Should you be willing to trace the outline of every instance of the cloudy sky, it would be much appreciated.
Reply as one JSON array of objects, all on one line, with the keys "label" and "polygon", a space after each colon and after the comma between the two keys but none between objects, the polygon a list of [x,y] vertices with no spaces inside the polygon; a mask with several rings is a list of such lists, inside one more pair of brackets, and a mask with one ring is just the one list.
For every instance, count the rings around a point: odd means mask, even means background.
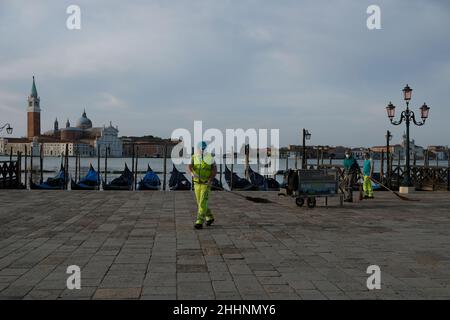
[{"label": "cloudy sky", "polygon": [[[412,105],[415,110],[426,101],[431,108],[430,119],[424,127],[412,129],[412,136],[422,145],[435,144],[450,145],[450,40],[450,1],[428,0],[369,1],[363,0],[310,1],[290,0],[182,0],[112,1],[10,0],[0,0],[0,123],[10,122],[15,129],[15,136],[26,135],[26,97],[30,93],[32,76],[36,75],[38,92],[41,98],[43,131],[52,128],[56,116],[63,125],[68,117],[73,124],[85,108],[94,125],[118,124],[121,136],[150,134],[168,137],[175,128],[193,129],[193,120],[204,120],[204,128],[280,128],[281,145],[299,143],[301,127],[312,131],[312,144],[332,145],[343,144],[353,146],[383,144],[385,131],[390,128],[398,141],[405,127],[390,126],[384,109],[389,100],[403,109],[401,90],[407,83],[414,89]],[[66,27],[67,7],[73,4],[81,6],[82,30],[70,32]],[[370,30],[366,27],[367,7],[374,3],[381,7],[381,30]]]}]

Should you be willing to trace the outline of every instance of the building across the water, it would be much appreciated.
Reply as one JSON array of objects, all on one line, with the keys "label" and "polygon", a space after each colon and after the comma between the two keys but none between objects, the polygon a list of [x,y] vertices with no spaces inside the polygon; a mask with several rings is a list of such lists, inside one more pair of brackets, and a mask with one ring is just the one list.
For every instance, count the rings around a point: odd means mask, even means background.
[{"label": "building across the water", "polygon": [[167,156],[170,157],[173,147],[180,141],[173,141],[169,139],[163,139],[158,137],[150,136],[145,136],[141,137],[123,137],[121,138],[123,145],[123,157],[133,157],[133,146],[135,156],[142,157],[164,157],[164,149],[166,145],[167,151]]},{"label": "building across the water", "polygon": [[76,122],[75,126],[71,126],[69,119],[67,121],[65,127],[60,128],[58,120],[55,120],[53,129],[45,132],[41,134],[41,115],[40,98],[38,95],[34,76],[33,79],[31,93],[28,98],[27,115],[27,136],[24,138],[0,138],[0,154],[5,154],[21,152],[24,153],[26,148],[27,153],[37,155],[41,154],[47,156],[59,156],[64,153],[67,145],[68,149],[68,155],[73,156],[79,154],[82,156],[96,156],[100,151],[100,155],[104,156],[108,147],[110,157],[122,157],[122,142],[118,136],[119,131],[117,126],[114,127],[111,122],[108,126],[98,127],[93,127],[92,122],[87,116],[85,109],[81,116]]}]

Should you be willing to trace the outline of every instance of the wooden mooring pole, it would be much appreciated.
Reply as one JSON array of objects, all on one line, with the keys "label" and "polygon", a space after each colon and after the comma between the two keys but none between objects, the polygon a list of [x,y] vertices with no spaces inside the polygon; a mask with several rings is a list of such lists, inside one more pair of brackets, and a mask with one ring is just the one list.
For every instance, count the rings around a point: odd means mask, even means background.
[{"label": "wooden mooring pole", "polygon": [[98,186],[97,189],[100,190],[100,162],[101,150],[99,145],[97,148],[97,166],[98,180],[97,178],[98,182]]},{"label": "wooden mooring pole", "polygon": [[30,150],[30,182],[34,181],[33,180],[33,157],[34,159],[33,154],[33,148],[31,145]]},{"label": "wooden mooring pole", "polygon": [[76,180],[80,181],[81,179],[81,153],[79,153],[78,156],[79,160],[78,161],[78,179]]},{"label": "wooden mooring pole", "polygon": [[43,142],[40,146],[40,184],[44,183],[43,182]]},{"label": "wooden mooring pole", "polygon": [[77,178],[78,176],[78,151],[75,155],[75,182],[78,182]]},{"label": "wooden mooring pole", "polygon": [[398,154],[398,159],[397,176],[397,186],[399,189],[400,185],[400,181],[401,177],[400,173],[401,167],[401,153],[399,149]]},{"label": "wooden mooring pole", "polygon": [[17,187],[19,187],[20,188],[22,184],[22,152],[18,151],[17,152],[17,167],[16,171]]},{"label": "wooden mooring pole", "polygon": [[69,167],[69,149],[68,144],[66,144],[65,153],[65,166],[64,177],[65,175],[64,184],[64,189],[66,190],[68,189],[68,185]]},{"label": "wooden mooring pole", "polygon": [[107,184],[107,180],[108,166],[108,147],[105,147],[105,154],[104,171],[104,178],[105,184]]},{"label": "wooden mooring pole", "polygon": [[139,146],[137,146],[136,149],[135,169],[134,186],[134,190],[138,189],[137,188],[137,182],[138,170],[138,166],[139,150]]},{"label": "wooden mooring pole", "polygon": [[25,185],[25,189],[27,189],[28,183],[28,173],[27,166],[28,162],[27,159],[28,161],[27,145],[25,145],[25,164],[24,169]]},{"label": "wooden mooring pole", "polygon": [[166,191],[166,187],[167,181],[166,182],[167,168],[167,143],[165,143],[163,148],[164,156],[163,173],[163,191]]}]

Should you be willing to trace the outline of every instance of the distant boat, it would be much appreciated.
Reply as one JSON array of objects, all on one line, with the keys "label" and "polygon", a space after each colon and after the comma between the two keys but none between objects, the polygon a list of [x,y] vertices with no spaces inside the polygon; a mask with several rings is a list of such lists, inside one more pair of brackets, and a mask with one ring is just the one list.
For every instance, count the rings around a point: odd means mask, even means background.
[{"label": "distant boat", "polygon": [[190,181],[180,172],[177,170],[175,166],[173,166],[173,168],[169,181],[169,189],[173,191],[187,190],[191,190],[192,185]]},{"label": "distant boat", "polygon": [[146,173],[144,177],[138,184],[138,190],[159,190],[161,185],[161,182],[157,174],[153,171],[152,170],[148,164],[148,168]]},{"label": "distant boat", "polygon": [[260,174],[252,170],[252,169],[249,165],[248,168],[248,173],[250,180],[251,183],[257,187],[261,191],[280,191],[280,185],[275,179],[271,178],[266,178]]},{"label": "distant boat", "polygon": [[133,179],[133,175],[126,164],[125,163],[125,167],[120,177],[116,178],[109,183],[107,185],[104,180],[103,183],[102,181],[104,191],[105,190],[130,190],[132,189]]},{"label": "distant boat", "polygon": [[71,181],[71,189],[74,190],[97,190],[99,186],[99,175],[97,171],[93,168],[92,164],[90,164],[90,167],[88,172],[84,178],[82,178],[77,184],[72,178]]},{"label": "distant boat", "polygon": [[[233,189],[233,190],[250,191],[257,191],[259,188],[251,183],[251,182],[244,178],[239,177],[234,171],[232,176],[231,172],[226,165],[225,167],[225,179],[229,187]],[[230,178],[233,177],[232,179]]]},{"label": "distant boat", "polygon": [[61,164],[60,170],[56,176],[48,178],[46,182],[39,184],[35,184],[30,178],[30,189],[52,190],[62,190],[64,189],[65,181],[65,171],[62,165]]}]

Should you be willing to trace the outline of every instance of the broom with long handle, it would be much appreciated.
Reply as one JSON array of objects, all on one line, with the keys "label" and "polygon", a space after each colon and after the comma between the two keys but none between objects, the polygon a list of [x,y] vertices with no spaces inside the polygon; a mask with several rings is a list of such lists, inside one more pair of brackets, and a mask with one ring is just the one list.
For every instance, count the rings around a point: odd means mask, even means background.
[{"label": "broom with long handle", "polygon": [[384,185],[380,182],[371,177],[370,178],[374,183],[379,184],[379,185],[392,193],[402,200],[407,201],[420,201],[420,199],[413,199],[403,196]]},{"label": "broom with long handle", "polygon": [[217,186],[211,186],[212,189],[214,189],[227,192],[253,202],[260,203],[274,203],[268,199],[256,197],[245,196],[236,192],[231,191]]}]

